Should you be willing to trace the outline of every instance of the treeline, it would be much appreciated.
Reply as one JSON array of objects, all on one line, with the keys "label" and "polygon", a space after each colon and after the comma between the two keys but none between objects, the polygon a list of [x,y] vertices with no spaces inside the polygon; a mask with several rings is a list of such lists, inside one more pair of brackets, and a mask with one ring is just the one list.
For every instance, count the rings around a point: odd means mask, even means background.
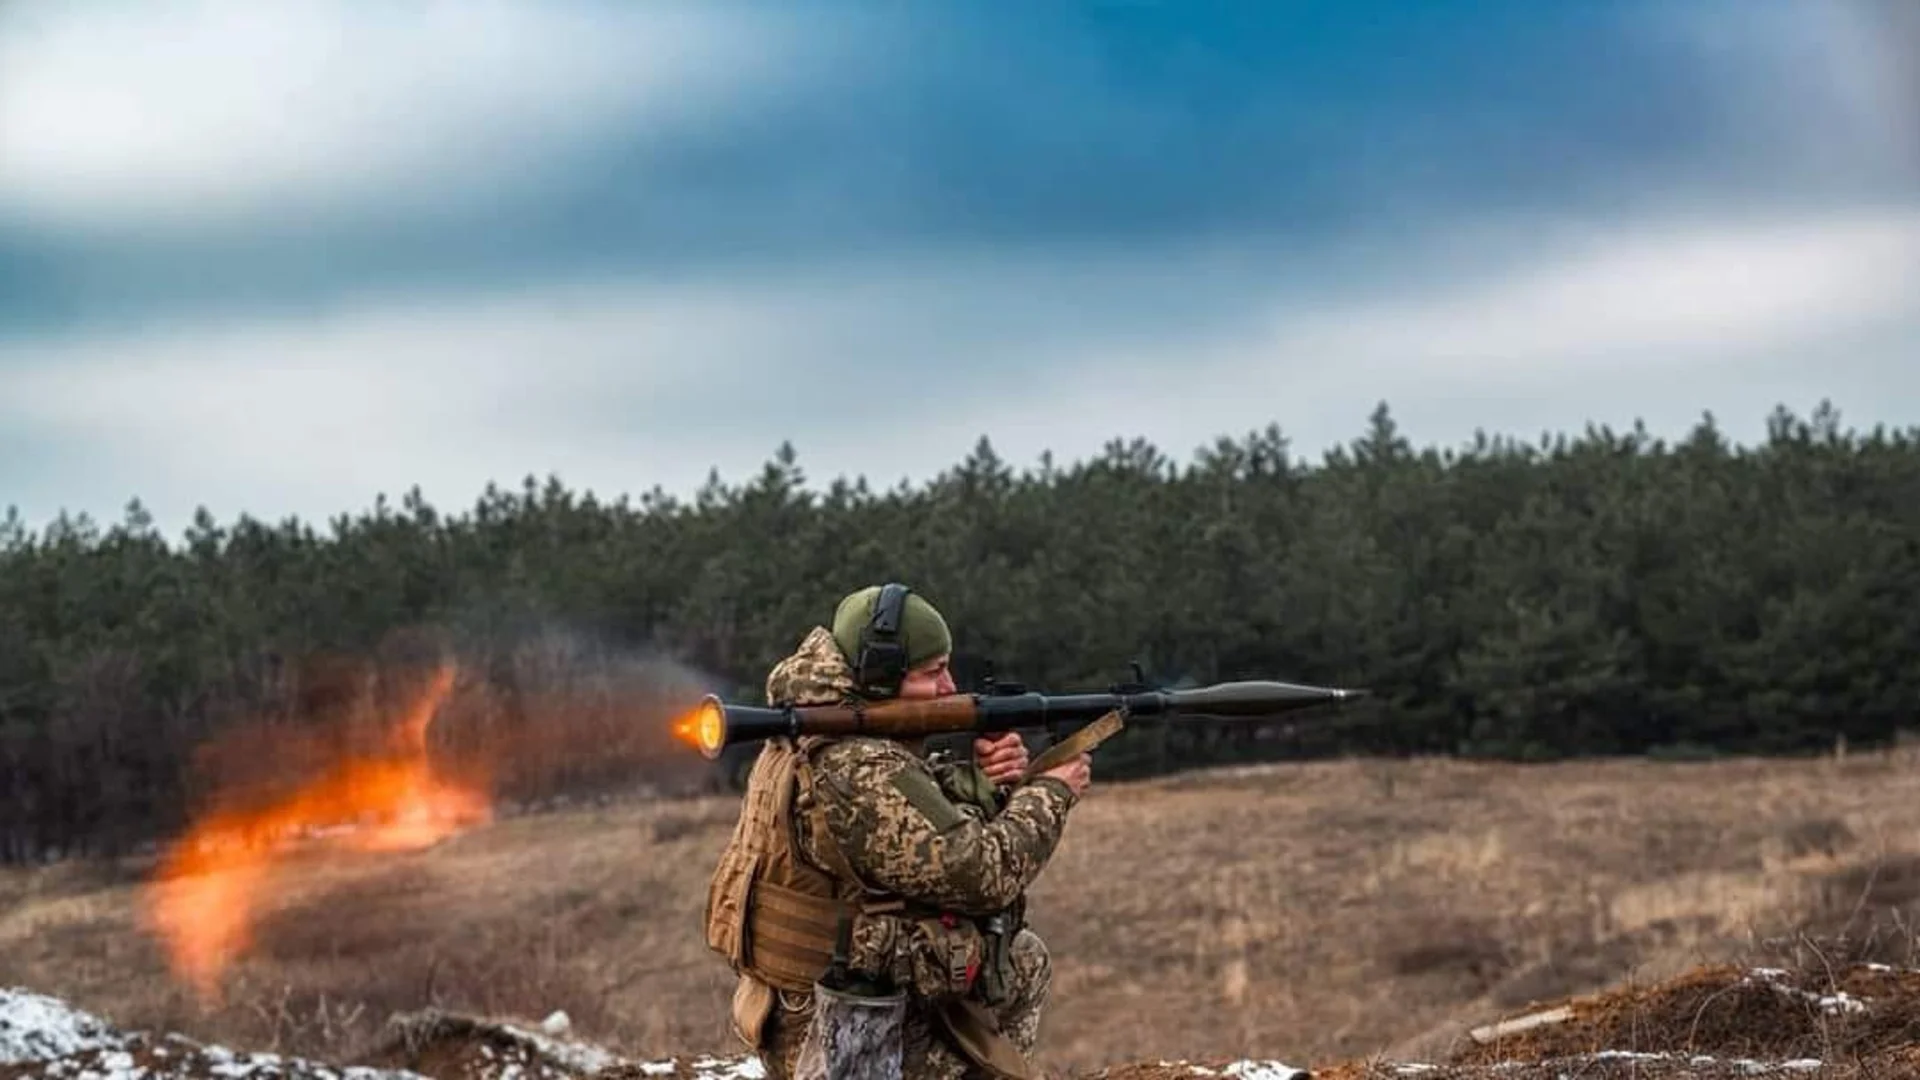
[{"label": "treeline", "polygon": [[683,775],[690,759],[665,743],[666,714],[703,688],[755,700],[765,671],[849,589],[893,576],[932,596],[954,624],[963,675],[990,657],[999,677],[1064,691],[1120,681],[1130,660],[1166,682],[1265,677],[1373,688],[1378,698],[1334,724],[1132,732],[1102,750],[1102,776],[1137,774],[1203,762],[1341,752],[1489,755],[1527,759],[1586,754],[1801,751],[1884,740],[1913,723],[1920,698],[1920,432],[1846,431],[1824,403],[1809,419],[1777,410],[1760,445],[1734,446],[1708,417],[1677,444],[1601,428],[1531,443],[1484,437],[1465,449],[1413,448],[1381,405],[1361,437],[1313,464],[1296,458],[1277,428],[1219,441],[1182,466],[1145,442],[1113,443],[1094,460],[1015,471],[983,440],[965,461],[922,486],[879,491],[844,479],[813,493],[790,445],[738,487],[712,480],[695,497],[602,501],[550,481],[487,491],[469,512],[443,515],[417,495],[327,523],[198,520],[176,543],[163,538],[137,504],[112,528],[65,517],[36,534],[14,517],[0,525],[0,853],[10,860],[133,847],[176,830],[192,808],[244,776],[260,791],[353,742],[344,732],[384,722],[395,677],[443,655],[461,662],[460,706],[434,727],[438,746],[517,799]]}]

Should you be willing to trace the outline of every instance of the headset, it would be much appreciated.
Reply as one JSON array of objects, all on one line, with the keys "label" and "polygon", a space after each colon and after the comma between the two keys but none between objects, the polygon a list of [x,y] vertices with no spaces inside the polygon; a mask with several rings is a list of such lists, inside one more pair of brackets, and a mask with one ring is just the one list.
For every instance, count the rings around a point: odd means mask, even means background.
[{"label": "headset", "polygon": [[907,650],[900,635],[905,603],[912,590],[906,585],[890,582],[883,586],[875,600],[872,613],[861,633],[855,665],[858,680],[863,688],[876,695],[891,697],[897,694],[907,672]]}]

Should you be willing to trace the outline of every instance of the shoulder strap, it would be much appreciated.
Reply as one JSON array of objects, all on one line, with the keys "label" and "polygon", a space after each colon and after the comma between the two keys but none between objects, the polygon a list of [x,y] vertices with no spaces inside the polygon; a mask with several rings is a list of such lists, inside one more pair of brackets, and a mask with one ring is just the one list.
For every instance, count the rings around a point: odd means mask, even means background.
[{"label": "shoulder strap", "polygon": [[799,740],[796,757],[794,789],[799,815],[804,817],[817,856],[827,864],[822,869],[848,883],[860,892],[869,893],[874,891],[854,868],[834,839],[826,819],[824,808],[814,793],[814,754],[833,740],[823,737],[804,737]]}]

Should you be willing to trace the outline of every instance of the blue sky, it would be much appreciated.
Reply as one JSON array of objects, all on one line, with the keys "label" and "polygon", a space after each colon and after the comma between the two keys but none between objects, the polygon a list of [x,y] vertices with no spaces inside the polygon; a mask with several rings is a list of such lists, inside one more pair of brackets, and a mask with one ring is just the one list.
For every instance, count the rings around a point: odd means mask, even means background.
[{"label": "blue sky", "polygon": [[1306,456],[1356,436],[1380,399],[1420,444],[1634,422],[1676,435],[1709,409],[1738,437],[1755,437],[1775,403],[1804,412],[1829,397],[1854,425],[1920,423],[1920,5],[1904,0],[1519,0],[837,4],[534,1],[60,3],[16,0],[0,8],[0,498],[38,526],[63,508],[112,519],[137,495],[172,532],[194,512],[322,519],[418,484],[443,509],[467,506],[486,484],[551,473],[604,495],[746,478],[789,439],[811,479],[921,480],[961,459],[982,434],[1016,465],[1094,455],[1108,439],[1143,436],[1183,461],[1197,445],[1276,422]]}]

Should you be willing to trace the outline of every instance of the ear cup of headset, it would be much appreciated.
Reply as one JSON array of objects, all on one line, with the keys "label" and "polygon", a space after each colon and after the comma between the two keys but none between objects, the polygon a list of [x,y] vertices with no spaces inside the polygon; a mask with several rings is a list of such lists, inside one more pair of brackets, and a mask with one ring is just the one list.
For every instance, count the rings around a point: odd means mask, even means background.
[{"label": "ear cup of headset", "polygon": [[897,693],[906,673],[906,648],[901,633],[905,604],[911,590],[905,585],[891,582],[883,585],[875,600],[873,611],[862,632],[856,666],[862,685],[870,690],[889,696]]}]

